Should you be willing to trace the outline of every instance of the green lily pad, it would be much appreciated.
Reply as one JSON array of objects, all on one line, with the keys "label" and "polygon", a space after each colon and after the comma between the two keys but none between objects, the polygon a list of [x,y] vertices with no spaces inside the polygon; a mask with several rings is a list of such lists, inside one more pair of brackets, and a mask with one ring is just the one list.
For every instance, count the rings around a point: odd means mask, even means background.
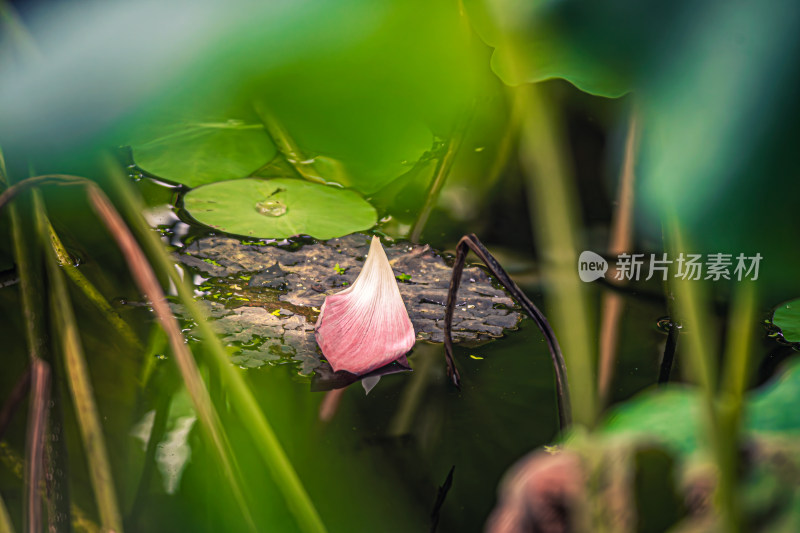
[{"label": "green lily pad", "polygon": [[371,228],[377,222],[377,214],[374,208],[358,194],[352,191],[295,179],[281,178],[266,180],[252,178],[226,181],[203,186],[188,192],[184,198],[184,207],[193,218],[202,223],[227,233],[262,238],[286,238],[297,235],[307,235],[324,240]]},{"label": "green lily pad", "polygon": [[248,124],[238,120],[229,120],[225,122],[213,122],[186,124],[168,129],[163,135],[148,141],[132,145],[133,156],[136,164],[148,173],[167,180],[193,187],[220,181],[246,177],[273,159],[277,150],[261,124]]},{"label": "green lily pad", "polygon": [[772,318],[772,323],[780,329],[783,336],[786,341],[795,343],[800,342],[800,299],[796,299],[782,304],[775,309]]}]

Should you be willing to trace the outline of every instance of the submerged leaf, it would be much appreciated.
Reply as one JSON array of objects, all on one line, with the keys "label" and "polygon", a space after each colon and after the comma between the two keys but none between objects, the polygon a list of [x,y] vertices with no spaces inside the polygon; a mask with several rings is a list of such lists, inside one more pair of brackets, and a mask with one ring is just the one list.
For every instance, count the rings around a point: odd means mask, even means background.
[{"label": "submerged leaf", "polygon": [[341,292],[328,296],[322,306],[315,330],[317,341],[324,355],[335,371],[344,370],[360,376],[402,358],[415,344],[414,329],[397,285],[392,268],[378,238],[373,237],[367,259],[361,272],[353,285]]},{"label": "submerged leaf", "polygon": [[377,221],[376,210],[355,192],[296,179],[280,178],[266,180],[253,178],[214,183],[190,191],[184,198],[184,207],[193,218],[202,223],[224,232],[253,237],[281,239],[303,234],[322,239],[328,239],[371,228]]}]

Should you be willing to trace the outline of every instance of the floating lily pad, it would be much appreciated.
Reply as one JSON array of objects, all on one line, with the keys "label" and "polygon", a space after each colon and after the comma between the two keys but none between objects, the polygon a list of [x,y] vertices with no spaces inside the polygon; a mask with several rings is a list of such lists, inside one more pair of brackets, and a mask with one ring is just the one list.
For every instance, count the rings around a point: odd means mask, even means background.
[{"label": "floating lily pad", "polygon": [[[363,234],[355,234],[323,242],[288,243],[284,246],[210,235],[194,241],[176,256],[179,261],[208,279],[197,288],[203,292],[216,330],[227,344],[245,347],[233,362],[246,368],[292,360],[299,362],[300,373],[307,374],[320,367],[321,357],[314,338],[314,324],[326,295],[341,291],[352,283],[359,274],[368,250],[369,237]],[[443,342],[444,309],[452,270],[443,257],[428,246],[399,243],[384,247],[396,275],[410,276],[399,288],[419,341]],[[467,266],[458,295],[453,325],[453,337],[456,342],[476,343],[499,337],[518,326],[521,316],[510,297],[501,289],[494,286],[491,277],[478,266]],[[183,316],[184,312],[176,305],[175,312]],[[277,360],[266,353],[280,355]]]},{"label": "floating lily pad", "polygon": [[276,148],[261,124],[249,124],[236,120],[223,122],[194,123],[167,129],[157,138],[132,145],[133,157],[136,164],[148,173],[167,180],[193,187],[215,182],[246,177],[273,159],[276,154]]},{"label": "floating lily pad", "polygon": [[184,197],[184,207],[193,218],[202,223],[224,232],[252,237],[282,239],[298,235],[307,235],[321,239],[328,239],[371,228],[378,221],[375,209],[355,192],[296,179],[277,178],[272,180],[252,179],[234,180],[207,185],[191,191]]},{"label": "floating lily pad", "polygon": [[796,343],[800,343],[800,299],[796,299],[782,304],[775,309],[772,318],[772,323],[780,329],[784,339],[789,342]]}]

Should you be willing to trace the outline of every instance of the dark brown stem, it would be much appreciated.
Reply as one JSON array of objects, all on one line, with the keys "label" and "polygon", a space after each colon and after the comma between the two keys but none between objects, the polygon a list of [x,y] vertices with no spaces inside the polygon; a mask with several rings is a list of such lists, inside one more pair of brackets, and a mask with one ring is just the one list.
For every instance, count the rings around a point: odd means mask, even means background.
[{"label": "dark brown stem", "polygon": [[445,352],[448,375],[456,386],[460,388],[460,377],[452,353],[452,322],[458,291],[467,254],[471,250],[479,257],[489,270],[535,322],[545,337],[550,352],[555,374],[560,427],[563,431],[571,425],[571,403],[565,363],[555,334],[544,315],[512,280],[501,266],[473,233],[463,237],[458,243],[445,312],[444,335]]},{"label": "dark brown stem", "polygon": [[677,346],[679,331],[679,327],[675,322],[670,322],[667,340],[664,353],[660,367],[658,382],[659,385],[663,385],[669,382]]},{"label": "dark brown stem", "polygon": [[438,526],[440,517],[441,509],[444,504],[447,495],[451,488],[452,488],[455,465],[453,465],[449,471],[444,483],[438,488],[437,495],[431,515],[431,524],[430,533],[436,533]]}]

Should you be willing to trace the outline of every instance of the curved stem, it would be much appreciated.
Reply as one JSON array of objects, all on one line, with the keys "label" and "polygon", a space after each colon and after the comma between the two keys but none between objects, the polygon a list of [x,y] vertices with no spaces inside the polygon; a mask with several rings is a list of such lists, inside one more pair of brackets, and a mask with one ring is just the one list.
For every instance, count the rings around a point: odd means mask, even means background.
[{"label": "curved stem", "polygon": [[444,333],[445,352],[448,375],[456,386],[460,388],[460,377],[452,353],[452,322],[457,295],[467,254],[471,250],[481,259],[491,272],[535,322],[547,341],[555,373],[560,427],[563,431],[571,425],[571,403],[565,362],[555,333],[544,315],[514,282],[474,234],[470,234],[463,237],[458,243],[445,312]]},{"label": "curved stem", "polygon": [[60,185],[83,185],[94,183],[85,178],[70,175],[52,174],[27,178],[18,182],[4,190],[0,197],[0,210],[4,207],[15,197],[22,192],[39,186],[55,184]]}]

